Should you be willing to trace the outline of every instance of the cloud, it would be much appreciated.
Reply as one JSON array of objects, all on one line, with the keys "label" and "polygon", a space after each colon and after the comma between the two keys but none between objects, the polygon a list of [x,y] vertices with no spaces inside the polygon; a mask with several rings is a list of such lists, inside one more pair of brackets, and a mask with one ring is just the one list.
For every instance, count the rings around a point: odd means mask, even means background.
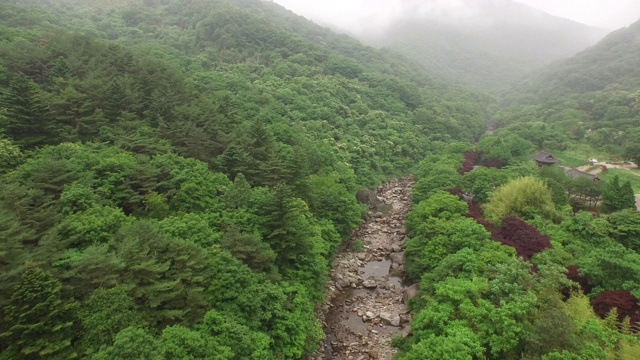
[{"label": "cloud", "polygon": [[[311,19],[321,24],[337,26],[357,34],[364,32],[369,32],[383,29],[395,20],[402,18],[421,17],[437,18],[441,21],[463,21],[473,19],[479,19],[488,14],[479,12],[488,7],[494,9],[506,6],[517,6],[513,3],[526,4],[554,15],[591,25],[612,28],[625,26],[640,18],[640,1],[636,0],[508,0],[274,0],[278,3],[301,15]],[[490,15],[496,16],[500,15],[498,11]]]},{"label": "cloud", "polygon": [[[480,6],[473,0],[344,0],[340,1],[334,0],[312,1],[290,0],[276,0],[276,2],[297,13],[324,25],[334,25],[356,34],[376,32],[381,32],[392,23],[400,19],[424,18],[437,19],[441,21],[461,21],[478,18]],[[493,2],[505,3],[509,0],[487,0]]]}]

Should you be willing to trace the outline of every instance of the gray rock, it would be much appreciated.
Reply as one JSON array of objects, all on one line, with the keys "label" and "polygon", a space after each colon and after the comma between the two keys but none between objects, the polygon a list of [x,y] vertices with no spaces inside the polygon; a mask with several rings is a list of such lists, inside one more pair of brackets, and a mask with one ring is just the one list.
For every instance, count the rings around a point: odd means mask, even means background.
[{"label": "gray rock", "polygon": [[389,257],[392,262],[400,265],[404,264],[404,257],[403,253],[391,253]]},{"label": "gray rock", "polygon": [[353,275],[350,274],[346,277],[348,277],[348,280],[350,284],[357,284],[358,282],[358,277],[357,277]]},{"label": "gray rock", "polygon": [[369,311],[368,310],[365,314],[368,319],[371,319],[375,317],[375,314],[373,312]]},{"label": "gray rock", "polygon": [[418,284],[414,284],[407,288],[406,288],[403,294],[403,302],[408,305],[409,300],[410,300],[416,297],[419,293]]},{"label": "gray rock", "polygon": [[406,337],[405,338],[411,335],[412,334],[412,330],[410,325],[408,325],[403,329],[402,333],[402,337]]},{"label": "gray rock", "polygon": [[385,312],[381,312],[379,315],[380,319],[381,319],[386,323],[390,325],[395,327],[399,327],[401,323],[401,320],[399,315]]},{"label": "gray rock", "polygon": [[372,289],[370,288],[376,288],[377,286],[377,284],[375,280],[370,279],[368,280],[363,281],[362,285],[366,288]]}]

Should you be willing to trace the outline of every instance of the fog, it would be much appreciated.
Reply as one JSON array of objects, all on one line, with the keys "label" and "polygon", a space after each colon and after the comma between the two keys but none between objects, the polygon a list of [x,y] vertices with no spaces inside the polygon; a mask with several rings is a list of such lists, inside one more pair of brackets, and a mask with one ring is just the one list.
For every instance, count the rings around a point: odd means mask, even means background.
[{"label": "fog", "polygon": [[[476,16],[479,7],[486,8],[488,2],[492,8],[503,6],[514,6],[510,0],[273,0],[285,7],[322,25],[338,27],[353,33],[358,34],[375,29],[381,30],[389,24],[403,17],[417,15],[423,16],[430,15],[452,20],[462,21],[481,18]],[[609,29],[616,29],[630,24],[640,19],[640,1],[636,0],[518,0],[519,3],[525,4],[553,15],[589,25]]]}]

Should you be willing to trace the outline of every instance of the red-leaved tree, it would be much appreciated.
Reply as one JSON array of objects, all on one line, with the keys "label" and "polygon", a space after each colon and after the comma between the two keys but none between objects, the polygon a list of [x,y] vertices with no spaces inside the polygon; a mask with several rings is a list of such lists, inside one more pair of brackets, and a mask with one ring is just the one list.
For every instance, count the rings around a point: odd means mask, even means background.
[{"label": "red-leaved tree", "polygon": [[615,291],[605,291],[601,293],[593,300],[592,305],[593,309],[600,317],[605,318],[613,308],[617,308],[618,318],[621,322],[626,316],[630,317],[631,323],[633,325],[637,324],[640,319],[640,306],[638,306],[638,300],[634,295],[627,291],[621,290]]},{"label": "red-leaved tree", "polygon": [[543,235],[534,227],[515,216],[508,216],[503,219],[502,223],[496,233],[492,233],[492,238],[504,244],[515,248],[517,254],[525,260],[530,260],[532,256],[546,249],[552,248],[549,236]]},{"label": "red-leaved tree", "polygon": [[[592,291],[593,287],[590,282],[589,278],[580,274],[578,266],[574,265],[569,265],[567,269],[566,277],[570,280],[578,284],[581,288],[584,294],[588,294]],[[563,289],[563,294],[568,297],[570,294],[570,289],[568,288]]]},{"label": "red-leaved tree", "polygon": [[465,153],[464,158],[463,164],[462,165],[458,172],[462,175],[469,172],[473,170],[474,166],[476,165],[480,158],[480,157],[479,153],[474,151],[475,152],[469,152]]}]

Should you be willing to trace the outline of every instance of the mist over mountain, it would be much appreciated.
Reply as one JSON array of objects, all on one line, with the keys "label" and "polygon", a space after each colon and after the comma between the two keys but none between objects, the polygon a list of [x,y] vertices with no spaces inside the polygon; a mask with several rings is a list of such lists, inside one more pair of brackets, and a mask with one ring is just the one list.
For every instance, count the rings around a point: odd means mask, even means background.
[{"label": "mist over mountain", "polygon": [[467,0],[443,1],[439,0],[423,1],[409,0],[392,9],[377,9],[375,13],[384,13],[384,15],[371,15],[364,18],[354,35],[367,44],[378,47],[386,47],[397,51],[422,63],[430,70],[449,80],[485,88],[502,88],[532,71],[556,60],[567,58],[592,45],[606,35],[607,30],[589,26],[551,15],[526,5],[509,0],[495,0],[479,2]]},{"label": "mist over mountain", "polygon": [[560,93],[584,93],[602,90],[613,85],[626,90],[632,90],[640,86],[640,70],[637,65],[637,60],[640,56],[640,20],[631,25],[613,32],[596,44],[573,57],[545,67],[541,72],[531,75],[515,86],[518,90],[553,97]]}]

